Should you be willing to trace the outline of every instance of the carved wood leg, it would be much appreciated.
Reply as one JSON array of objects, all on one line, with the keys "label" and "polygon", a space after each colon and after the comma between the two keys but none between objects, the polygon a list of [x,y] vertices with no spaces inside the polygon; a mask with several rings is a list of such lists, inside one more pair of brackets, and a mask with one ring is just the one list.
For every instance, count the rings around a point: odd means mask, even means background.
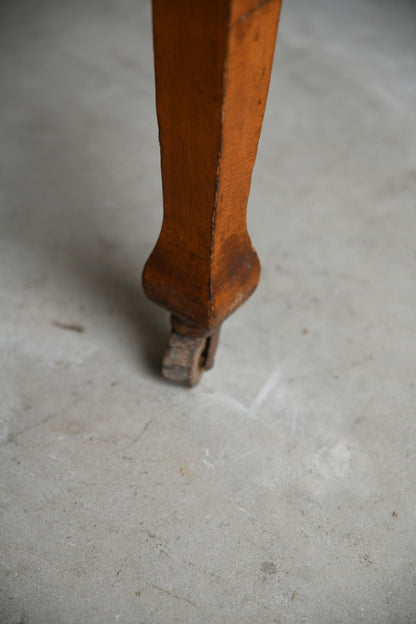
[{"label": "carved wood leg", "polygon": [[163,374],[169,379],[191,385],[197,383],[202,371],[212,366],[219,328],[223,320],[248,298],[257,286],[260,274],[259,260],[251,244],[246,225],[246,211],[252,174],[265,107],[271,71],[281,0],[153,0],[153,20],[157,111],[161,152],[164,216],[160,236],[143,272],[143,288],[148,297],[172,313],[172,333],[162,368]]}]

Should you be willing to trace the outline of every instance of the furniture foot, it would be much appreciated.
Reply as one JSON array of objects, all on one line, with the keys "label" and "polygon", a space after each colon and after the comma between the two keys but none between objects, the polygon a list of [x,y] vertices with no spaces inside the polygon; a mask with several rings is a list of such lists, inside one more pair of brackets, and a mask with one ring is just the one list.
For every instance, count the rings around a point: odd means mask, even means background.
[{"label": "furniture foot", "polygon": [[172,329],[167,348],[163,359],[162,368],[162,374],[167,380],[192,387],[198,383],[204,370],[208,370],[213,367],[215,355],[219,340],[220,328],[208,334],[203,330],[197,328],[172,316],[171,319]]}]

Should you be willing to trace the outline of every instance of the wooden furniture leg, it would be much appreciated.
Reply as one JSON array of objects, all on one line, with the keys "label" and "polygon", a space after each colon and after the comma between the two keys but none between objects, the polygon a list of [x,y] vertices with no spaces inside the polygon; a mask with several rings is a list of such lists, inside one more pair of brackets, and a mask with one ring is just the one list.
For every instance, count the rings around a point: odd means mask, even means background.
[{"label": "wooden furniture leg", "polygon": [[164,216],[159,239],[144,268],[143,283],[145,295],[172,313],[172,331],[162,368],[165,377],[175,382],[196,385],[203,370],[212,367],[221,322],[251,295],[259,282],[260,264],[247,232],[246,211],[252,174],[265,107],[271,71],[281,0],[153,0],[153,23],[156,87],[156,102],[161,152]]}]

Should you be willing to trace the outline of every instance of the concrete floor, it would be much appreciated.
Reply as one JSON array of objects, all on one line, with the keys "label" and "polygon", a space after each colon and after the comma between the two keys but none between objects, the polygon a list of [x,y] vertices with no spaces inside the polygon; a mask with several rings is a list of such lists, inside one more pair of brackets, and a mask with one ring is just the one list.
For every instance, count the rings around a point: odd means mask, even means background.
[{"label": "concrete floor", "polygon": [[168,314],[146,301],[140,289],[140,271],[158,235],[161,219],[161,190],[154,100],[150,4],[139,0],[13,1],[1,3],[0,106],[0,194],[1,484],[0,623],[5,624],[164,624],[169,623],[258,624],[416,623],[416,331],[416,5],[408,1],[366,0],[287,0],[283,10],[274,73],[249,207],[250,232],[263,264],[262,282],[255,296],[225,324],[215,368],[191,391],[164,384],[157,371],[168,333]]}]

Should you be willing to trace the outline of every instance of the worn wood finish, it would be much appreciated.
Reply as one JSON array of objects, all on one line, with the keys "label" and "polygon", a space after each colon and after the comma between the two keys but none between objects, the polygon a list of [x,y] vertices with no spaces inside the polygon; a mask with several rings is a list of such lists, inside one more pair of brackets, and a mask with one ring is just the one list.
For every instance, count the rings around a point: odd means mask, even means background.
[{"label": "worn wood finish", "polygon": [[260,264],[249,238],[246,225],[246,210],[252,175],[266,102],[272,64],[281,0],[153,0],[153,16],[157,111],[160,141],[164,208],[163,224],[158,241],[144,269],[143,286],[148,297],[172,312],[175,318],[183,320],[183,336],[211,336],[220,323],[249,297],[259,281]]}]

